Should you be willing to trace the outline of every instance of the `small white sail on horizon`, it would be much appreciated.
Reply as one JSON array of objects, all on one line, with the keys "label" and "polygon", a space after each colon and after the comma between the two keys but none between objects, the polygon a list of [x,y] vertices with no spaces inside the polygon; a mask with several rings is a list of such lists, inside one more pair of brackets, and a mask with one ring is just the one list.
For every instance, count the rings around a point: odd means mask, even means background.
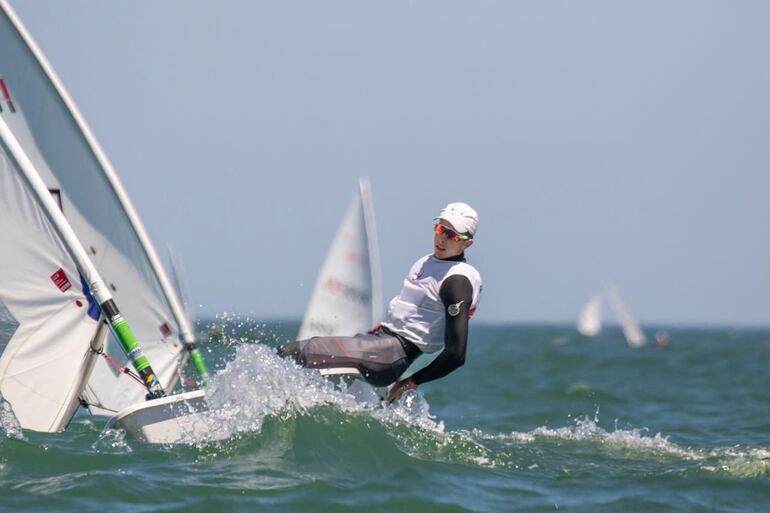
[{"label": "small white sail on horizon", "polygon": [[605,297],[616,320],[620,325],[628,345],[632,347],[642,347],[646,342],[646,337],[627,306],[621,299],[616,287],[612,284],[605,284],[603,294],[596,294],[590,297],[579,313],[576,328],[582,335],[590,337],[598,335],[602,328],[602,304]]},{"label": "small white sail on horizon", "polygon": [[620,324],[625,338],[629,346],[637,348],[646,344],[646,337],[635,319],[628,308],[622,300],[616,287],[612,283],[605,285],[605,291],[609,305],[615,317]]},{"label": "small white sail on horizon", "polygon": [[590,337],[598,335],[601,331],[602,325],[602,299],[600,294],[594,294],[587,302],[581,310],[578,317],[577,329],[582,335]]},{"label": "small white sail on horizon", "polygon": [[336,335],[349,336],[368,331],[380,320],[381,298],[379,256],[374,215],[369,180],[362,178],[359,182],[359,188],[349,206],[328,252],[318,277],[298,334],[296,339],[301,340],[315,336]]}]

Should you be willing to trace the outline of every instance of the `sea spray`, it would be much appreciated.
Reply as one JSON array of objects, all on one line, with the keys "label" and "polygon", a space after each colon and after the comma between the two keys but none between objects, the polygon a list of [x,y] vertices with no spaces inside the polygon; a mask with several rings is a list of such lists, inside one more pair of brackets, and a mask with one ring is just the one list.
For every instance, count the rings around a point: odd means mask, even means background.
[{"label": "sea spray", "polygon": [[[574,456],[580,446],[590,447],[593,459],[600,453],[611,460],[633,462],[622,467],[629,472],[641,462],[648,461],[666,472],[708,472],[728,474],[737,477],[770,477],[770,449],[735,446],[711,449],[702,449],[682,446],[670,441],[668,436],[658,433],[648,436],[646,428],[619,428],[617,419],[614,429],[609,431],[599,426],[598,411],[592,419],[587,416],[572,419],[573,425],[556,428],[542,426],[528,432],[518,432],[491,434],[475,429],[468,434],[476,440],[501,442],[507,445],[514,444],[518,446],[537,445],[542,454],[542,443],[551,440],[558,444],[558,452],[567,455],[572,451]],[[542,466],[534,462],[529,468],[534,469]]]},{"label": "sea spray", "polygon": [[402,451],[412,457],[424,460],[456,463],[487,467],[507,467],[512,465],[510,455],[505,451],[494,452],[464,431],[446,431],[444,423],[431,414],[429,404],[419,389],[407,393],[388,407],[370,410],[370,415],[384,426],[387,434],[395,440]]},{"label": "sea spray", "polygon": [[770,449],[762,448],[751,448],[736,446],[735,447],[719,448],[704,452],[703,456],[704,462],[702,466],[704,470],[716,473],[721,473],[740,478],[757,478],[770,477]]},{"label": "sea spray", "polygon": [[[336,385],[324,378],[316,371],[302,368],[290,361],[278,357],[273,348],[260,344],[240,344],[236,347],[233,359],[214,375],[207,391],[208,419],[212,427],[207,435],[184,439],[186,443],[202,447],[217,440],[228,439],[219,446],[237,444],[242,438],[257,444],[260,436],[269,436],[285,445],[285,440],[278,433],[281,429],[292,430],[292,420],[298,417],[311,417],[316,424],[330,422],[348,424],[347,430],[375,430],[392,439],[400,450],[411,457],[433,461],[443,461],[491,467],[510,465],[510,456],[504,452],[497,454],[464,432],[445,432],[444,424],[431,415],[429,405],[420,391],[409,392],[391,405],[385,406],[379,402],[358,399],[346,386]],[[268,434],[262,432],[267,419],[280,423]]]},{"label": "sea spray", "polygon": [[0,434],[4,435],[8,438],[12,438],[25,440],[21,425],[16,417],[10,404],[0,395]]},{"label": "sea spray", "polygon": [[95,452],[110,454],[129,454],[133,450],[126,440],[126,432],[122,429],[104,429],[99,435],[97,439],[92,446]]},{"label": "sea spray", "polygon": [[350,395],[336,389],[332,383],[325,380],[315,371],[303,369],[292,362],[278,357],[274,349],[261,344],[241,344],[236,347],[233,359],[214,375],[207,390],[206,399],[209,406],[208,418],[214,431],[200,440],[184,440],[191,443],[202,442],[257,432],[261,429],[266,417],[273,416],[287,418],[308,413],[311,408],[322,405],[333,405],[344,411],[357,411],[361,408]]}]

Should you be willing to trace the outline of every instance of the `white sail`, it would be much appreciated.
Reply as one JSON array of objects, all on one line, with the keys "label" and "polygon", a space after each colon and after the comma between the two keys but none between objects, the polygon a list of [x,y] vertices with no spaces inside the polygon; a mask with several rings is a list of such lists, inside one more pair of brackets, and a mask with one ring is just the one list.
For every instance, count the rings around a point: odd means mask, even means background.
[{"label": "white sail", "polygon": [[188,325],[193,326],[193,306],[189,297],[191,297],[187,278],[181,258],[173,245],[169,242],[167,245],[172,282],[183,313]]},{"label": "white sail", "polygon": [[96,357],[96,352],[100,349],[107,332],[106,324],[100,321],[100,310],[91,292],[96,293],[95,274],[82,249],[78,253],[73,247],[74,233],[63,234],[55,221],[67,225],[32,165],[4,121],[5,117],[0,115],[0,279],[0,394],[10,405],[22,428],[53,433],[64,429],[79,405],[79,398]]},{"label": "white sail", "polygon": [[353,198],[329,250],[317,280],[297,338],[300,340],[321,335],[338,335],[347,336],[368,331],[379,320],[381,300],[379,258],[369,184],[367,180],[362,179],[359,184],[359,191]]},{"label": "white sail", "polygon": [[577,329],[583,336],[594,336],[600,333],[602,325],[602,297],[598,294],[591,297],[580,311],[577,323]]},{"label": "white sail", "polygon": [[[111,166],[72,101],[42,54],[5,0],[0,1],[0,113],[45,183],[126,315],[132,322],[134,333],[152,362],[162,386],[169,391],[177,380],[177,368],[186,353],[179,337],[192,341],[192,333],[145,232]],[[85,395],[88,402],[109,410],[118,410],[144,399],[147,390],[110,366],[103,358],[98,360]],[[105,351],[124,365],[128,362],[117,341],[110,337]]]},{"label": "white sail", "polygon": [[621,325],[624,336],[629,346],[634,347],[642,347],[646,342],[646,337],[627,307],[621,299],[616,287],[611,284],[605,285],[605,290],[609,304],[617,320]]}]

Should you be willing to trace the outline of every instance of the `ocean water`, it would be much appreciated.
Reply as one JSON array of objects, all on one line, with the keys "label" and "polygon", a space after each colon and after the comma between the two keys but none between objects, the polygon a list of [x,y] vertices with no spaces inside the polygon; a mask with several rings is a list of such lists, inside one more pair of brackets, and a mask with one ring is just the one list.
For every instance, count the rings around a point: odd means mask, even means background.
[{"label": "ocean water", "polygon": [[298,323],[222,318],[198,323],[205,342],[204,353],[215,374],[209,392],[212,403],[230,413],[218,419],[236,434],[222,442],[194,440],[182,445],[158,446],[127,439],[121,431],[104,431],[104,421],[79,413],[64,433],[44,434],[20,430],[8,408],[0,408],[0,511],[226,512],[498,512],[502,511],[651,512],[770,512],[770,330],[666,328],[671,338],[663,348],[653,342],[638,350],[627,347],[619,330],[607,329],[599,337],[583,338],[571,326],[473,325],[466,365],[445,379],[424,385],[419,391],[388,407],[357,401],[310,372],[278,359],[272,348],[294,336]]}]

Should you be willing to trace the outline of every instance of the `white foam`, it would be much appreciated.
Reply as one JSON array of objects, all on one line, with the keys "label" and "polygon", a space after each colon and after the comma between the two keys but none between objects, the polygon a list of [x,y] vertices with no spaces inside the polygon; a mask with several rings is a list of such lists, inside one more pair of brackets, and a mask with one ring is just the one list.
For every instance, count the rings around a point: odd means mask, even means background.
[{"label": "white foam", "polygon": [[471,434],[478,439],[486,440],[509,441],[525,444],[535,443],[540,440],[554,440],[595,443],[613,456],[638,459],[670,459],[688,462],[696,462],[701,470],[724,473],[740,477],[757,477],[770,475],[770,450],[763,448],[753,448],[737,446],[708,449],[684,447],[672,442],[660,433],[653,435],[646,435],[647,429],[621,429],[616,426],[614,430],[608,431],[598,425],[598,411],[593,420],[586,417],[574,419],[574,425],[557,428],[539,427],[529,432],[517,432],[494,434],[487,434],[475,429]]},{"label": "white foam", "polygon": [[260,344],[241,344],[236,346],[235,356],[225,367],[213,376],[206,395],[209,407],[208,420],[213,427],[210,438],[183,441],[200,446],[216,439],[237,438],[245,434],[259,432],[268,415],[286,419],[307,413],[314,407],[329,406],[349,414],[364,414],[380,422],[404,451],[412,456],[433,459],[457,460],[488,467],[497,466],[499,458],[466,432],[445,432],[444,424],[431,415],[429,405],[419,390],[410,392],[387,407],[368,401],[357,401],[356,397],[325,379],[316,371],[302,368],[290,361],[278,357],[274,349]]},{"label": "white foam", "polygon": [[534,437],[552,438],[577,441],[594,441],[608,448],[617,449],[627,449],[639,453],[650,452],[657,455],[668,454],[687,459],[697,458],[697,453],[691,450],[682,448],[668,440],[668,438],[658,433],[652,436],[644,436],[645,429],[617,429],[608,432],[599,426],[597,418],[591,419],[586,417],[579,419],[575,419],[575,426],[552,429],[545,427],[536,428],[532,433]]},{"label": "white foam", "polygon": [[6,437],[23,440],[25,439],[24,437],[22,428],[12,409],[11,405],[0,396],[0,429],[5,433]]},{"label": "white foam", "polygon": [[[392,407],[384,409],[370,401],[359,402],[343,388],[337,387],[314,370],[304,369],[292,362],[278,357],[274,349],[260,344],[238,344],[232,361],[214,375],[207,390],[206,399],[209,406],[208,420],[215,430],[209,440],[225,438],[251,432],[259,432],[266,417],[270,415],[288,418],[307,413],[311,408],[330,405],[346,413],[366,413],[386,422],[403,422],[433,430],[442,431],[443,425],[435,423],[429,415],[427,404],[420,394],[409,396]],[[207,440],[184,440],[189,443],[204,442]]]},{"label": "white foam", "polygon": [[714,464],[704,465],[703,468],[709,471],[728,474],[736,477],[749,478],[763,477],[770,476],[770,450],[763,448],[751,448],[736,446],[727,448],[718,448],[707,452],[705,458],[709,460],[715,459]]},{"label": "white foam", "polygon": [[541,426],[529,432],[513,432],[504,434],[488,435],[481,433],[476,433],[483,438],[498,440],[508,440],[521,443],[532,443],[542,439],[548,439],[580,442],[584,441],[596,443],[608,450],[613,451],[623,450],[637,456],[671,456],[687,460],[698,459],[702,457],[697,450],[682,447],[670,441],[660,433],[651,436],[643,434],[648,430],[635,428],[629,429],[621,429],[617,427],[612,431],[608,431],[599,426],[598,414],[592,419],[587,417],[576,418],[573,425],[556,428]]},{"label": "white foam", "polygon": [[113,454],[130,454],[133,450],[126,440],[126,434],[124,430],[120,429],[106,429],[101,432],[96,442],[91,445],[95,452]]}]

